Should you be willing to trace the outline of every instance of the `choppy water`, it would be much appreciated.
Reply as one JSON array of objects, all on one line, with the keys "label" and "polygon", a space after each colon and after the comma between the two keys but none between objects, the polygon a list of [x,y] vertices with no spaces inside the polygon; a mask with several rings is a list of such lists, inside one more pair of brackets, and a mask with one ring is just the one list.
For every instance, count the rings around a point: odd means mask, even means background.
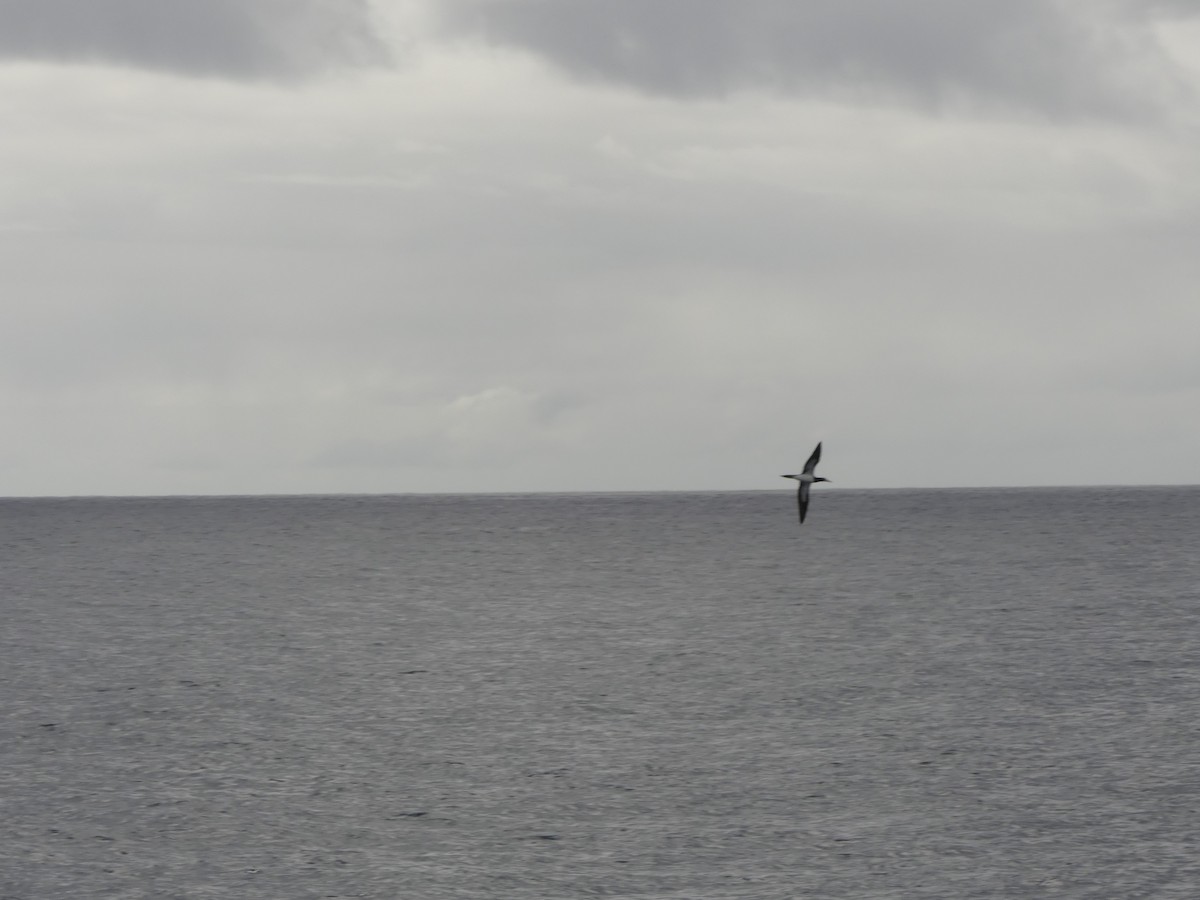
[{"label": "choppy water", "polygon": [[1200,488],[815,492],[807,525],[796,526],[790,493],[498,496],[0,500],[0,899],[80,898],[500,898],[504,900],[790,898],[1179,898],[1200,897]]}]

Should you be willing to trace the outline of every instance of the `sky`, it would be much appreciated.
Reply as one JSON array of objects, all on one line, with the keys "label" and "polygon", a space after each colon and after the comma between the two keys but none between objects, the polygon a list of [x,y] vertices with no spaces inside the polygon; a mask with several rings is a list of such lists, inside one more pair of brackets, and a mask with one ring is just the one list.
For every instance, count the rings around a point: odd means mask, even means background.
[{"label": "sky", "polygon": [[0,496],[777,489],[823,439],[822,474],[846,488],[1200,483],[1200,3],[1184,0],[264,0],[0,0]]}]

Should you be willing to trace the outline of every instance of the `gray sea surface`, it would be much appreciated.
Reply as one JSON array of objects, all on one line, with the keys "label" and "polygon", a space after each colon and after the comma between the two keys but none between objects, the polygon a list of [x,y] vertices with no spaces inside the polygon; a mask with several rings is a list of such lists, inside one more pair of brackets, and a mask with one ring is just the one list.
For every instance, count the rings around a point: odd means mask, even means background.
[{"label": "gray sea surface", "polygon": [[388,898],[488,900],[799,898],[1101,898],[1200,898],[1200,488],[854,491],[816,488],[806,525],[798,526],[791,492],[554,495],[16,499],[0,501],[0,899],[82,898]]}]

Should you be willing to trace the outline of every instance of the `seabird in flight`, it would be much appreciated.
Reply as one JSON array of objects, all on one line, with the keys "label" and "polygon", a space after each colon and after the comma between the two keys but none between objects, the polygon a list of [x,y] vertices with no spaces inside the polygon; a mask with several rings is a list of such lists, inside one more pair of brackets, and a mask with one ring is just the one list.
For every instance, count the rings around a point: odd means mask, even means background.
[{"label": "seabird in flight", "polygon": [[811,485],[816,482],[826,482],[830,480],[823,477],[818,477],[813,474],[816,466],[820,460],[822,443],[819,443],[805,464],[802,473],[785,475],[781,477],[796,479],[799,483],[797,496],[800,522],[804,522],[809,501],[809,494]]}]

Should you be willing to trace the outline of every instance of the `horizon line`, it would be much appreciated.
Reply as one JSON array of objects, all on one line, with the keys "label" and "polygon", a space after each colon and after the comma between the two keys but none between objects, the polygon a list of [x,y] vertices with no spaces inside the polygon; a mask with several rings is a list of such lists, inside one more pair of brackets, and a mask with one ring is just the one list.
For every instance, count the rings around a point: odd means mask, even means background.
[{"label": "horizon line", "polygon": [[[615,494],[705,494],[730,493],[775,493],[788,490],[787,485],[780,488],[722,488],[598,489],[457,491],[453,490],[279,492],[255,493],[168,493],[124,494],[102,493],[70,494],[0,494],[0,500],[165,499],[198,499],[360,497],[460,496],[557,496]],[[1200,483],[1151,482],[1134,484],[1125,483],[1014,485],[873,486],[841,487],[831,484],[821,492],[934,491],[974,490],[979,491],[1005,491],[1170,488],[1198,488]]]}]

